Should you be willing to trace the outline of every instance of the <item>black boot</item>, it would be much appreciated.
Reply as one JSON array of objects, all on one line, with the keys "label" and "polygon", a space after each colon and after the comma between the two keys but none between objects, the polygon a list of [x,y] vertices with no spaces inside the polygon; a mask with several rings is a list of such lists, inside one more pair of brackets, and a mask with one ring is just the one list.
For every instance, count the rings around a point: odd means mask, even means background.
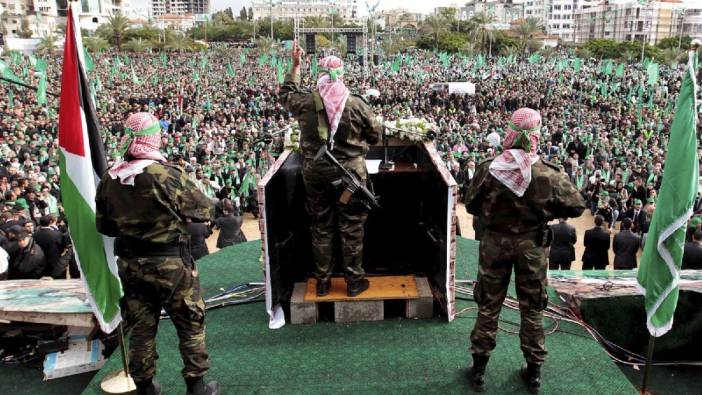
[{"label": "black boot", "polygon": [[330,279],[326,280],[319,280],[318,278],[316,286],[316,292],[317,296],[321,296],[319,297],[325,296],[328,294],[331,287],[331,281]]},{"label": "black boot", "polygon": [[187,395],[220,395],[220,390],[219,383],[216,381],[212,381],[206,384],[201,376],[196,378],[186,378],[187,391]]},{"label": "black boot", "polygon": [[532,363],[528,363],[522,367],[521,374],[522,378],[527,385],[527,389],[529,394],[538,394],[540,387],[541,383],[540,370],[540,365]]},{"label": "black boot", "polygon": [[475,392],[483,392],[485,389],[485,382],[484,378],[486,366],[488,362],[489,358],[488,356],[473,354],[473,363],[469,366],[468,376],[471,384]]},{"label": "black boot", "polygon": [[149,379],[151,380],[139,381],[140,382],[134,381],[137,388],[137,395],[161,395],[161,386],[156,379]]},{"label": "black boot", "polygon": [[360,294],[369,288],[369,281],[364,278],[359,280],[353,281],[347,281],[347,295],[350,297],[354,297]]}]

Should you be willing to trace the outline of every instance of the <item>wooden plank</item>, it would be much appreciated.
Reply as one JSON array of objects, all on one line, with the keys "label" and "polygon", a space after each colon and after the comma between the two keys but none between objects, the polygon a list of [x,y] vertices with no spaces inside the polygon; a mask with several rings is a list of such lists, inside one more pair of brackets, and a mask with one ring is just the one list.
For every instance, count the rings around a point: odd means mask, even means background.
[{"label": "wooden plank", "polygon": [[310,278],[307,283],[307,287],[304,299],[307,302],[326,302],[347,301],[370,300],[409,299],[415,299],[419,297],[416,281],[414,276],[408,275],[406,276],[388,276],[366,277],[369,281],[370,285],[369,289],[355,297],[348,297],[346,291],[346,284],[344,278],[332,278],[332,283],[330,291],[328,295],[321,297],[316,296],[316,279]]},{"label": "wooden plank", "polygon": [[11,280],[9,281],[0,281],[0,320],[28,322],[86,327],[94,327],[94,322],[92,311],[86,300],[85,290],[80,280]]}]

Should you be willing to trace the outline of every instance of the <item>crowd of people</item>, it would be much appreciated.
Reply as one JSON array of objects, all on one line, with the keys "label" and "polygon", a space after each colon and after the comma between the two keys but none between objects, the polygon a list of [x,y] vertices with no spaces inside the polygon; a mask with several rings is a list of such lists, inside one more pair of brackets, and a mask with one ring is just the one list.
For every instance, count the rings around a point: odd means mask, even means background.
[{"label": "crowd of people", "polygon": [[[430,51],[413,50],[371,67],[365,80],[361,63],[349,57],[344,76],[348,86],[362,95],[371,87],[381,94],[367,97],[377,114],[388,120],[417,116],[437,125],[435,143],[462,190],[468,187],[478,163],[498,153],[510,112],[525,106],[538,110],[543,120],[540,156],[562,167],[582,194],[603,229],[629,228],[634,234],[645,235],[661,184],[668,135],[684,66],[655,65],[655,77],[651,77],[651,64],[630,63],[616,69],[608,61],[581,59],[562,51],[549,59],[449,55]],[[283,50],[240,49],[216,44],[206,53],[133,54],[108,52],[87,54],[86,67],[110,166],[118,157],[119,142],[124,132],[123,122],[130,113],[148,110],[162,121],[162,151],[172,163],[181,164],[209,197],[219,202],[218,217],[208,225],[192,224],[191,232],[202,256],[208,251],[201,248],[213,225],[226,230],[220,245],[242,240],[240,228],[243,213],[258,216],[255,186],[284,148],[283,135],[273,134],[289,125],[292,118],[277,101],[277,91],[287,64]],[[61,55],[45,56],[48,102],[39,105],[37,91],[2,81],[0,89],[0,271],[12,278],[25,278],[77,276],[61,205],[57,133],[58,95],[60,89]],[[2,59],[11,73],[29,85],[39,85],[35,56],[9,56]],[[429,87],[433,82],[471,81],[476,84],[476,95],[460,95]],[[303,65],[303,85],[312,88],[315,64],[309,55]],[[700,229],[700,219],[693,219],[696,228]]]}]

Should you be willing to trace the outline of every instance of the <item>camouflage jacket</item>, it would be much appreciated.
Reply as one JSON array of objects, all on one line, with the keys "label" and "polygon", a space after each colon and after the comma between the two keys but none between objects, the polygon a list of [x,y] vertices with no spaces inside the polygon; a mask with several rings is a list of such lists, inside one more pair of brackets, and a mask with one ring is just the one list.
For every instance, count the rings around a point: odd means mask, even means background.
[{"label": "camouflage jacket", "polygon": [[524,195],[520,198],[489,173],[489,167],[492,160],[488,160],[480,165],[463,199],[468,212],[474,215],[479,215],[486,228],[499,233],[518,234],[539,230],[548,222],[556,218],[580,216],[585,208],[585,203],[581,195],[565,174],[561,172],[557,166],[548,162],[541,160],[532,165],[532,180]]},{"label": "camouflage jacket", "polygon": [[[376,144],[382,131],[382,126],[376,119],[375,115],[365,99],[358,95],[352,94],[347,100],[334,140],[334,148],[332,152],[337,159],[342,160],[366,155],[368,149],[368,144]],[[296,119],[300,126],[301,135],[300,140],[300,147],[305,159],[313,159],[319,149],[324,142],[318,131],[318,114],[313,93],[302,91],[300,87],[300,77],[289,73],[279,91],[279,101]]]},{"label": "camouflage jacket", "polygon": [[96,223],[98,231],[109,236],[127,236],[155,243],[169,243],[177,240],[180,235],[187,235],[185,218],[189,217],[198,222],[210,220],[214,212],[213,202],[203,194],[197,186],[180,167],[168,164],[154,163],[145,168],[143,172],[135,177],[134,186],[122,185],[118,179],[112,179],[108,173],[104,174],[98,186],[96,194]]}]

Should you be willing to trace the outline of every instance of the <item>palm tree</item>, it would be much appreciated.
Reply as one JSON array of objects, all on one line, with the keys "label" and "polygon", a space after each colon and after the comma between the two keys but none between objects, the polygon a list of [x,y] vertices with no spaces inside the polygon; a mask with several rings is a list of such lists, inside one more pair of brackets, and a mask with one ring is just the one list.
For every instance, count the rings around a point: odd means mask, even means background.
[{"label": "palm tree", "polygon": [[543,26],[538,19],[532,17],[528,17],[522,22],[517,25],[514,29],[514,31],[517,35],[519,39],[521,51],[525,51],[530,46],[530,42],[535,40],[536,34],[543,31]]},{"label": "palm tree", "polygon": [[108,48],[109,46],[109,42],[103,38],[95,36],[96,37],[84,37],[83,42],[85,46],[89,51],[94,52],[99,52]]},{"label": "palm tree", "polygon": [[496,41],[497,35],[496,30],[490,29],[490,25],[496,21],[494,15],[481,12],[472,16],[469,21],[469,29],[470,35],[473,41],[479,43],[484,52],[487,48],[490,56],[493,42]]},{"label": "palm tree", "polygon": [[108,18],[108,30],[112,39],[117,47],[118,51],[121,51],[122,47],[122,39],[125,35],[129,27],[129,20],[118,12],[114,14],[111,14]]},{"label": "palm tree", "polygon": [[41,40],[37,45],[37,52],[44,54],[52,54],[56,47],[56,43],[57,39],[54,35],[48,35],[41,39]]},{"label": "palm tree", "polygon": [[139,38],[133,38],[124,45],[125,49],[132,52],[137,52],[141,53],[146,52],[152,48],[152,44],[150,41]]},{"label": "palm tree", "polygon": [[192,40],[188,37],[184,35],[178,34],[173,34],[167,38],[166,49],[173,51],[182,52],[191,50],[193,45]]},{"label": "palm tree", "polygon": [[434,40],[434,49],[438,48],[438,43],[439,35],[449,30],[448,29],[447,21],[443,18],[437,15],[431,15],[425,19],[422,26],[422,30],[427,34],[433,36]]}]

